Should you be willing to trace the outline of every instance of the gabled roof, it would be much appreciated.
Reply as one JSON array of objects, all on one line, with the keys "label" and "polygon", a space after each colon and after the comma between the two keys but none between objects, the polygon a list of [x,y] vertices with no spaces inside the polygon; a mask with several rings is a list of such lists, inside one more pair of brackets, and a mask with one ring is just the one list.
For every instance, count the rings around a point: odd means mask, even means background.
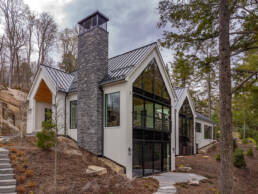
[{"label": "gabled roof", "polygon": [[149,44],[144,46],[130,51],[117,56],[113,57],[108,60],[108,75],[103,79],[102,84],[125,79],[126,77],[129,73],[136,65],[141,63],[150,53],[157,45],[155,41],[154,43]]},{"label": "gabled roof", "polygon": [[[117,56],[113,57],[108,60],[108,75],[104,78],[100,84],[104,85],[105,84],[117,81],[124,80],[132,69],[137,65],[141,63],[151,52],[157,45],[157,43],[155,42],[144,46],[130,51]],[[58,91],[59,90],[65,92],[73,92],[77,91],[78,83],[78,72],[76,71],[71,73],[67,73],[63,71],[49,66],[43,65],[41,65],[47,72],[52,81],[57,84]]]},{"label": "gabled roof", "polygon": [[69,89],[73,81],[74,77],[74,75],[67,73],[63,71],[49,66],[43,65],[41,65],[43,69],[45,69],[50,78],[53,82],[53,83],[57,88],[57,90],[65,92],[69,92]]},{"label": "gabled roof", "polygon": [[198,112],[196,112],[196,119],[208,122],[208,123],[215,124],[212,120],[202,114]]},{"label": "gabled roof", "polygon": [[187,90],[187,88],[175,88],[175,92],[179,102],[183,96],[184,92],[188,91]]}]

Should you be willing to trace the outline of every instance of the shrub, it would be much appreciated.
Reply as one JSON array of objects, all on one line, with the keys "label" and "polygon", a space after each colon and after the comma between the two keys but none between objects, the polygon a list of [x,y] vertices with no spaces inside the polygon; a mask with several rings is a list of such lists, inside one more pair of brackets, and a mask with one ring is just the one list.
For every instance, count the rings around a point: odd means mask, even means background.
[{"label": "shrub", "polygon": [[17,148],[13,147],[11,148],[10,149],[11,154],[12,153],[16,153],[16,149]]},{"label": "shrub", "polygon": [[22,175],[21,176],[17,176],[17,178],[16,179],[19,184],[24,183],[26,179],[26,177]]},{"label": "shrub", "polygon": [[238,146],[237,147],[237,143],[236,139],[233,139],[233,151],[235,151],[235,150]]},{"label": "shrub", "polygon": [[28,182],[27,180],[26,187],[30,188],[35,187],[35,183],[29,180]]},{"label": "shrub", "polygon": [[17,153],[18,157],[19,157],[23,156],[24,152],[22,150],[18,150]]},{"label": "shrub", "polygon": [[250,147],[247,151],[247,156],[253,156],[253,151]]},{"label": "shrub", "polygon": [[47,120],[42,122],[42,131],[37,133],[36,135],[38,140],[37,142],[37,146],[42,149],[45,150],[49,150],[50,148],[55,146],[56,140],[56,135],[54,131],[52,130],[55,126],[52,122],[51,120]]},{"label": "shrub", "polygon": [[26,190],[24,186],[20,185],[19,184],[16,188],[17,193],[22,193],[22,194],[26,192]]},{"label": "shrub", "polygon": [[240,168],[245,168],[246,166],[245,160],[244,156],[243,151],[237,148],[234,152],[234,157],[233,162],[235,167]]},{"label": "shrub", "polygon": [[248,139],[246,138],[244,139],[242,139],[242,143],[245,144],[249,143],[248,142]]},{"label": "shrub", "polygon": [[218,129],[216,132],[216,139],[219,139],[220,137],[220,131]]},{"label": "shrub", "polygon": [[256,150],[258,150],[258,145],[256,145]]},{"label": "shrub", "polygon": [[11,154],[10,157],[11,160],[14,161],[18,158],[16,156],[15,154]]},{"label": "shrub", "polygon": [[17,166],[16,171],[20,173],[24,173],[25,171],[26,170],[22,167],[18,167]]},{"label": "shrub", "polygon": [[25,173],[27,177],[32,177],[33,175],[33,170],[27,169]]},{"label": "shrub", "polygon": [[220,153],[217,154],[215,159],[217,160],[215,161],[220,161]]}]

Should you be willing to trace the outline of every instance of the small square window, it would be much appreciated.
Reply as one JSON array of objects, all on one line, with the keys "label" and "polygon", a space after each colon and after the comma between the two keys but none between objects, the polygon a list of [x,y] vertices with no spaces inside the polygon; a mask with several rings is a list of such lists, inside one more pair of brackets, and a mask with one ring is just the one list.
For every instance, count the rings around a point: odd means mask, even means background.
[{"label": "small square window", "polygon": [[195,128],[197,133],[198,132],[201,133],[201,123],[196,122]]}]

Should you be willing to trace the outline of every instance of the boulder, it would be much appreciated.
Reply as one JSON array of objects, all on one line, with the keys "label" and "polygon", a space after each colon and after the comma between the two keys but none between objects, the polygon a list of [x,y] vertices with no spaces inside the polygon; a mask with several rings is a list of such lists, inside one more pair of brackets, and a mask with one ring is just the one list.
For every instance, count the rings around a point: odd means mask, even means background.
[{"label": "boulder", "polygon": [[119,174],[124,174],[125,172],[124,173],[124,168],[120,166],[112,161],[106,158],[100,157],[98,159],[103,162],[103,163],[109,167],[114,171]]},{"label": "boulder", "polygon": [[190,167],[181,166],[183,167],[179,167],[178,170],[180,172],[188,172],[192,170],[192,168]]},{"label": "boulder", "polygon": [[103,167],[93,165],[89,165],[87,169],[86,170],[86,174],[91,176],[95,176],[98,175],[98,176],[102,175],[107,174],[107,169]]},{"label": "boulder", "polygon": [[199,185],[199,181],[196,179],[192,179],[190,180],[189,180],[188,184],[191,185],[195,185],[195,186]]}]

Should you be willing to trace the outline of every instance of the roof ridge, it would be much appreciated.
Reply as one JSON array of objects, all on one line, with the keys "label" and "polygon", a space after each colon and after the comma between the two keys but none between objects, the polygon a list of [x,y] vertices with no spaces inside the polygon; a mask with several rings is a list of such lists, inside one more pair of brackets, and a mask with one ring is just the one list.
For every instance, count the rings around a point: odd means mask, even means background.
[{"label": "roof ridge", "polygon": [[157,44],[156,40],[155,42],[150,43],[148,44],[134,49],[123,53],[112,57],[108,59],[108,60],[121,56],[125,54],[127,54],[136,50],[138,50],[144,48],[153,44]]},{"label": "roof ridge", "polygon": [[42,66],[43,66],[54,69],[58,71],[61,71],[62,72],[70,75],[72,73],[65,72],[65,71],[51,66],[43,64],[39,64]]}]

